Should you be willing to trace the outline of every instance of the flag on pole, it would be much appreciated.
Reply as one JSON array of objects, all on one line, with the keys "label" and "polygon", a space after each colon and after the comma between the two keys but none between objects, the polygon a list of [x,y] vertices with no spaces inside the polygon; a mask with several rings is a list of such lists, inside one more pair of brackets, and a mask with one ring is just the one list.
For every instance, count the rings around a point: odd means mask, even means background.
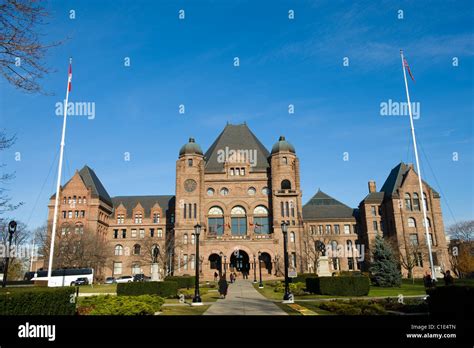
[{"label": "flag on pole", "polygon": [[68,90],[70,93],[72,86],[72,59],[70,59],[69,69],[68,74]]},{"label": "flag on pole", "polygon": [[412,80],[415,82],[415,80],[411,72],[410,68],[406,59],[405,57],[404,60],[404,66],[406,67],[409,74]]}]

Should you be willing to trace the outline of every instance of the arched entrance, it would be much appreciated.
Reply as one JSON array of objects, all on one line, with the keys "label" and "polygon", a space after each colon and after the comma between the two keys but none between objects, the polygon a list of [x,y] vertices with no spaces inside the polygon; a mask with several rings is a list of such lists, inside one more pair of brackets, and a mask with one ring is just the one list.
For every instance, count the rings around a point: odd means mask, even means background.
[{"label": "arched entrance", "polygon": [[219,254],[214,253],[209,256],[208,260],[210,264],[210,269],[213,270],[217,270],[220,274],[222,270],[221,258]]},{"label": "arched entrance", "polygon": [[272,263],[271,256],[266,252],[262,252],[261,254],[261,258],[260,260],[262,264],[262,268],[266,269],[269,275],[270,274],[271,276],[272,272]]},{"label": "arched entrance", "polygon": [[231,271],[236,271],[248,274],[250,269],[249,255],[244,251],[239,249],[240,250],[235,250],[232,254],[230,260],[230,267]]}]

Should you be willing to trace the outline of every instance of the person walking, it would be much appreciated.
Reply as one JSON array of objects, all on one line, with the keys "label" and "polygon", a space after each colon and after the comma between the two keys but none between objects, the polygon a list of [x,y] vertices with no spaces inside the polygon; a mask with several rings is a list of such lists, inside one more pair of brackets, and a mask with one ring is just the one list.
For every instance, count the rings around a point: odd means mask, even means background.
[{"label": "person walking", "polygon": [[447,270],[444,274],[444,282],[446,286],[453,285],[454,283],[454,278],[451,276],[450,271],[451,270]]},{"label": "person walking", "polygon": [[226,274],[224,273],[219,280],[218,285],[219,292],[220,296],[221,299],[225,299],[226,295],[227,295],[228,285],[226,278]]},{"label": "person walking", "polygon": [[218,274],[216,271],[214,274],[214,281],[215,283],[218,279]]}]

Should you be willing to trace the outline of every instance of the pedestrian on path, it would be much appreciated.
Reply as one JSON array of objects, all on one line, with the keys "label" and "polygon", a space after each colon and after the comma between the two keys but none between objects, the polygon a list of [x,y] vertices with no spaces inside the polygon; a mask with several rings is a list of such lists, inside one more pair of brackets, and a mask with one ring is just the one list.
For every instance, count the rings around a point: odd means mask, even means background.
[{"label": "pedestrian on path", "polygon": [[214,274],[214,281],[217,281],[218,279],[218,274],[216,271]]},{"label": "pedestrian on path", "polygon": [[225,298],[227,294],[228,284],[226,278],[226,274],[224,273],[221,277],[218,283],[219,289],[220,298],[226,299]]}]

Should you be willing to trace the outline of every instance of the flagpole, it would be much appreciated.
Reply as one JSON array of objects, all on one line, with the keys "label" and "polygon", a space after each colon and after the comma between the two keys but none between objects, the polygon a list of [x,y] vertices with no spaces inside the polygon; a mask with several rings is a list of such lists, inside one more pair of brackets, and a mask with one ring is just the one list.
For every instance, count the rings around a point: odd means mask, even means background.
[{"label": "flagpole", "polygon": [[68,75],[68,80],[66,92],[66,96],[64,106],[64,111],[62,133],[60,147],[60,155],[59,160],[57,181],[53,219],[49,257],[48,268],[48,287],[51,286],[52,268],[53,264],[54,246],[56,236],[58,213],[59,200],[61,185],[61,181],[62,167],[63,157],[65,142],[65,138],[67,118],[68,101],[70,86],[72,79],[72,74],[71,70],[72,62],[72,58],[70,58],[69,63],[70,69]]},{"label": "flagpole", "polygon": [[414,150],[416,165],[417,166],[418,180],[423,211],[423,223],[425,228],[426,240],[428,247],[430,266],[433,280],[436,281],[436,276],[434,268],[433,258],[431,246],[429,233],[429,229],[427,221],[427,215],[426,206],[428,203],[426,197],[426,204],[425,201],[422,184],[421,167],[420,169],[419,160],[416,139],[413,119],[412,114],[410,97],[409,93],[407,80],[405,68],[405,61],[402,50],[400,50],[405,85],[410,119],[411,132],[413,141]]}]

